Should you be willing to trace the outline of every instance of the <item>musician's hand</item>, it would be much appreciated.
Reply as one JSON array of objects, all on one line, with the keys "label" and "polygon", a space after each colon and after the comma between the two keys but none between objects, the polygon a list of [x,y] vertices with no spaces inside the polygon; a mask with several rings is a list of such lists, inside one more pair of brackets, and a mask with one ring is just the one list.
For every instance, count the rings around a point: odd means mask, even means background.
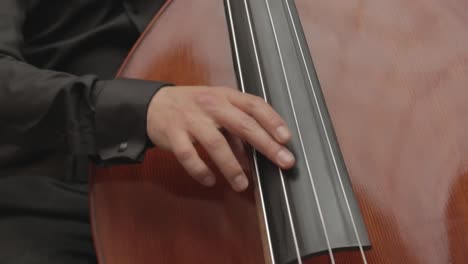
[{"label": "musician's hand", "polygon": [[294,157],[284,146],[290,139],[291,135],[282,118],[262,99],[253,95],[245,94],[233,89],[220,87],[178,87],[162,88],[152,99],[148,111],[147,133],[154,144],[159,148],[171,151],[175,154],[178,160],[190,175],[204,185],[211,186],[215,184],[215,178],[213,173],[199,156],[193,144],[196,142],[201,144],[236,192],[247,189],[248,184],[247,177],[229,144],[226,138],[220,130],[225,130],[247,142],[283,169],[292,167],[295,161]]}]

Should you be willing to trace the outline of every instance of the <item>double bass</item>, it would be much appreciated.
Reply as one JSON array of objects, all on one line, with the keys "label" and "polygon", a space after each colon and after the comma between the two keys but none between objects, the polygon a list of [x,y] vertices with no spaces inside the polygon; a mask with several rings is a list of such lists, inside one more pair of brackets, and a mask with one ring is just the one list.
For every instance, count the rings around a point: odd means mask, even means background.
[{"label": "double bass", "polygon": [[289,171],[280,170],[253,149],[251,153],[253,186],[243,193],[236,193],[220,180],[214,188],[202,187],[188,176],[172,154],[156,149],[149,150],[143,164],[108,168],[93,168],[90,178],[90,205],[96,250],[101,264],[160,263],[392,263],[468,263],[468,103],[468,15],[468,4],[460,0],[393,1],[383,0],[318,1],[296,0],[168,0],[146,29],[121,67],[119,77],[166,81],[179,85],[229,86],[262,97],[280,113],[293,131],[293,138],[289,146],[297,158],[297,165]]}]

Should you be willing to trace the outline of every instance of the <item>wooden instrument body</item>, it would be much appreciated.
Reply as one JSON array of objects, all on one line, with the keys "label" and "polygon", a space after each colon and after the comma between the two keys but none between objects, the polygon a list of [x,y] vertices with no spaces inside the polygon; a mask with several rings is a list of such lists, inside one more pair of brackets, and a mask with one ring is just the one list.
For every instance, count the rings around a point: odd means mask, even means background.
[{"label": "wooden instrument body", "polygon": [[[468,263],[468,177],[466,173],[468,146],[468,88],[468,18],[462,10],[468,10],[468,5],[459,0],[397,1],[321,1],[296,0],[297,7],[358,202],[373,246],[365,254],[369,263]],[[221,179],[213,190],[201,187],[186,174],[170,154],[153,150],[148,153],[144,166],[123,166],[97,171],[91,179],[91,198],[93,225],[98,255],[102,263],[265,263],[262,250],[262,227],[259,223],[253,188],[240,195],[233,192]],[[122,68],[121,76],[153,80],[164,80],[180,85],[204,85],[237,86],[223,3],[219,0],[170,0],[135,48]],[[336,263],[363,263],[358,252],[340,251],[335,253]],[[329,263],[328,255],[310,258],[310,263]]]},{"label": "wooden instrument body", "polygon": [[[215,188],[210,189],[202,186],[187,175],[172,154],[152,149],[147,155],[143,166],[122,166],[101,170],[92,179],[91,199],[94,206],[93,215],[97,249],[102,263],[264,263],[257,214],[252,189],[240,195],[232,191],[230,186],[223,180],[219,178]],[[149,27],[122,68],[119,75],[124,77],[154,80],[163,80],[179,85],[204,85],[236,87],[236,82],[222,1],[193,0],[185,1],[169,1],[154,21],[154,26]],[[142,240],[140,235],[148,237]]]}]

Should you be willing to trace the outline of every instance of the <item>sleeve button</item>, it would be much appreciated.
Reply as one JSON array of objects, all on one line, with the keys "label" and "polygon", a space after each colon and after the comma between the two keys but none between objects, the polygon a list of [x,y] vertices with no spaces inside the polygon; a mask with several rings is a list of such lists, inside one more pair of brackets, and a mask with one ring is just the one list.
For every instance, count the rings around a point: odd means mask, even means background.
[{"label": "sleeve button", "polygon": [[123,142],[119,145],[118,152],[123,152],[127,149],[128,145],[127,142]]}]

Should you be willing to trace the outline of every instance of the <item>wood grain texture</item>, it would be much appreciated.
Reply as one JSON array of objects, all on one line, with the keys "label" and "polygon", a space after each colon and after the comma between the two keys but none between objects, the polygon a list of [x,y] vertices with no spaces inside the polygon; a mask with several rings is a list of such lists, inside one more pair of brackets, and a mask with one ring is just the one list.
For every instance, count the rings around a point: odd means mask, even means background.
[{"label": "wood grain texture", "polygon": [[[194,181],[183,169],[172,154],[154,149],[146,155],[144,165],[122,166],[94,171],[91,181],[91,198],[93,225],[97,251],[101,264],[188,263],[253,263],[264,263],[260,229],[253,187],[243,194],[235,193],[220,175],[215,188],[206,188]],[[120,76],[150,80],[163,80],[179,85],[203,85],[236,87],[235,73],[233,68],[223,2],[215,0],[174,0],[155,21],[135,47],[120,71]],[[201,156],[209,162],[207,154]],[[203,149],[197,148],[203,153]]]},{"label": "wood grain texture", "polygon": [[[438,0],[412,1],[400,0],[390,1],[382,0],[318,1],[296,0],[299,12],[343,154],[347,164],[353,186],[365,218],[373,248],[366,253],[370,263],[422,263],[426,264],[453,263],[468,263],[467,197],[468,127],[468,15],[468,2],[454,0],[444,1]],[[342,263],[357,263],[358,258],[349,258]]]},{"label": "wood grain texture", "polygon": [[[457,0],[347,0],[322,1],[296,0],[297,6],[355,193],[361,208],[373,247],[365,253],[369,263],[384,264],[416,263],[427,264],[453,263],[460,264],[468,263],[468,88],[468,2]],[[143,166],[118,167],[99,172],[91,181],[91,198],[96,243],[101,263],[264,263],[260,232],[252,189],[241,195],[234,193],[221,180],[213,190],[201,187],[184,173],[170,154],[151,150]],[[165,80],[181,85],[211,85],[236,86],[222,0],[175,0],[157,21],[122,69],[123,76],[155,80]],[[362,264],[358,251],[335,252],[336,263]],[[329,257],[325,255],[308,259],[306,263],[330,263]],[[169,169],[172,175],[162,178],[161,172]]]}]

